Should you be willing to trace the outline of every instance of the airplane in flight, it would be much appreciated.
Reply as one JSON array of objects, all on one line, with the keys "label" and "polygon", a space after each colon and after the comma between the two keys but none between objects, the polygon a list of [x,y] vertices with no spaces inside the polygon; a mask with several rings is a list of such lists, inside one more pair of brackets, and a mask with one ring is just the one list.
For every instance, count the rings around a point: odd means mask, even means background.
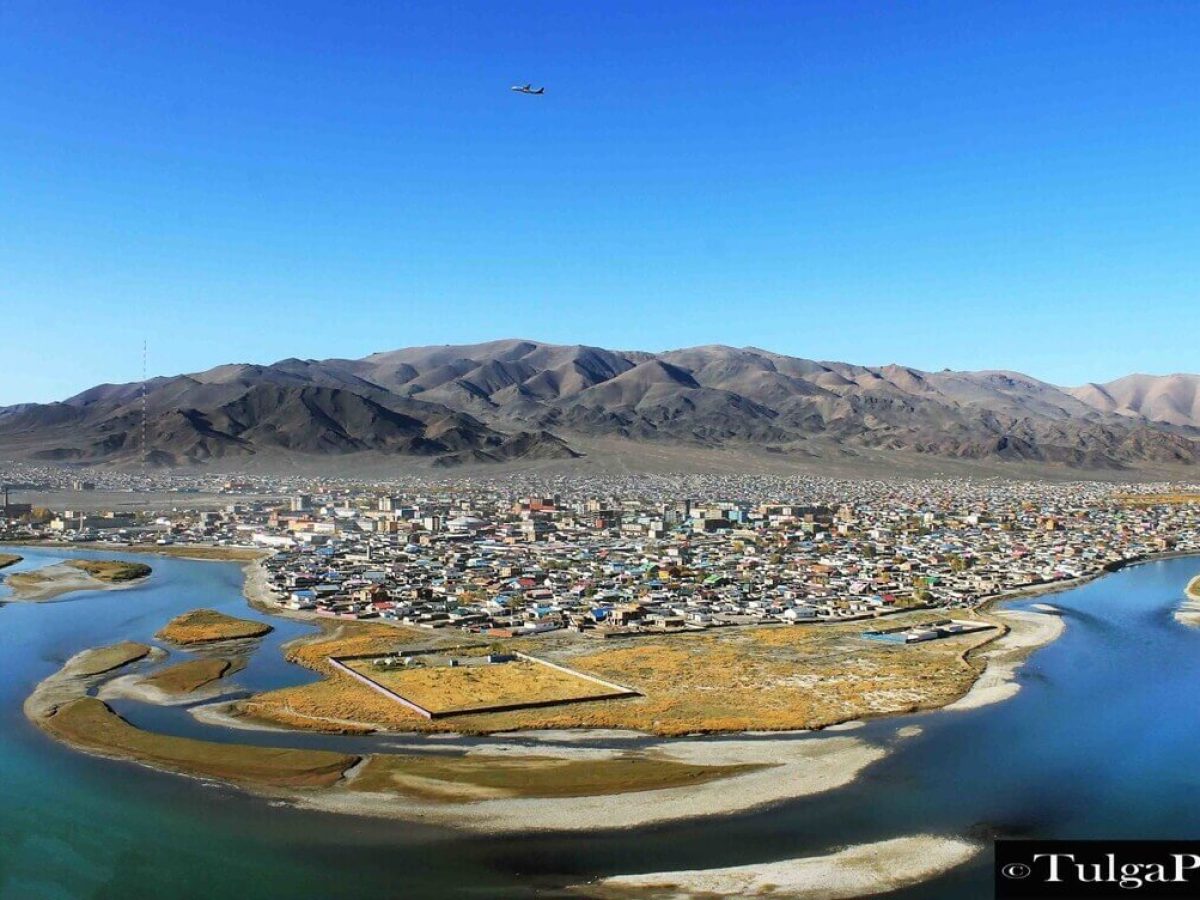
[{"label": "airplane in flight", "polygon": [[510,89],[515,92],[532,95],[541,95],[545,93],[545,86],[534,89],[531,84],[528,83],[522,86],[513,85]]}]

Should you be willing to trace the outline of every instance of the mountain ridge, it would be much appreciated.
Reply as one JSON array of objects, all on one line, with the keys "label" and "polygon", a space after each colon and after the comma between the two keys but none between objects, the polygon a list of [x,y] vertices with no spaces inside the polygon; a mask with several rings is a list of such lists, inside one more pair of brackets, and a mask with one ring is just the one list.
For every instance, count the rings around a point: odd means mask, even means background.
[{"label": "mountain ridge", "polygon": [[1153,466],[1191,466],[1200,460],[1200,375],[1132,376],[1063,388],[1019,372],[1002,370],[928,372],[898,363],[876,366],[793,357],[760,348],[713,344],[653,353],[505,338],[480,344],[423,346],[376,352],[359,359],[283,359],[271,364],[227,363],[199,372],[151,378],[145,382],[146,448],[141,447],[143,383],[99,384],[59,402],[0,407],[0,458],[118,466],[182,466],[293,456],[321,458],[374,456],[444,466],[578,459],[583,445],[619,440],[634,457],[640,447],[723,448],[808,461],[874,452],[912,454],[967,461],[1009,462],[1087,470],[1119,470]]}]

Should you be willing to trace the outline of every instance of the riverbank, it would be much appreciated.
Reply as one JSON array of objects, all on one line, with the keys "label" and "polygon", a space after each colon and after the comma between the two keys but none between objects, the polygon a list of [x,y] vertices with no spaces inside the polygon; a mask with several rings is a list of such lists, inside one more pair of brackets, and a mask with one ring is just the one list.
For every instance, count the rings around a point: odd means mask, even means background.
[{"label": "riverbank", "polygon": [[577,889],[588,896],[607,898],[671,898],[698,896],[780,896],[803,897],[807,900],[842,900],[878,894],[910,886],[969,861],[981,850],[980,845],[958,839],[931,835],[918,835],[845,848],[826,855],[728,868],[616,876]]},{"label": "riverbank", "polygon": [[513,758],[511,754],[555,755],[564,759],[616,760],[638,756],[664,763],[735,771],[723,777],[653,790],[568,797],[454,797],[455,785],[443,785],[448,803],[421,802],[391,793],[375,793],[356,790],[352,779],[329,791],[293,798],[304,807],[348,814],[395,818],[490,834],[547,831],[581,831],[639,827],[672,821],[733,814],[831,790],[853,782],[862,770],[885,755],[886,749],[849,737],[811,737],[799,739],[729,740],[662,740],[635,751],[540,746],[534,751],[526,744],[495,743],[467,751],[467,758]]},{"label": "riverbank", "polygon": [[1074,578],[1040,583],[985,596],[972,608],[977,614],[1000,625],[1003,631],[965,653],[964,660],[984,663],[977,679],[962,696],[942,708],[951,711],[972,710],[1011,698],[1021,690],[1016,678],[1021,667],[1032,653],[1058,639],[1065,629],[1065,623],[1052,605],[1039,603],[1024,611],[997,609],[1001,604],[1017,600],[1048,596],[1071,590],[1127,568],[1160,560],[1196,556],[1193,552],[1168,551],[1107,564],[1099,569]]},{"label": "riverbank", "polygon": [[1200,574],[1191,579],[1185,589],[1185,600],[1174,614],[1176,620],[1182,624],[1194,627],[1200,627]]},{"label": "riverbank", "polygon": [[[973,609],[982,616],[1000,622],[1005,628],[1004,633],[968,652],[967,657],[984,663],[980,676],[964,695],[944,708],[948,710],[968,710],[1003,701],[1021,690],[1016,678],[1019,669],[1034,651],[1055,641],[1065,631],[1065,624],[1052,605],[1036,604],[1028,611],[996,609],[999,604],[1019,599],[1047,596],[1070,590],[1131,567],[1159,561],[1198,556],[1194,551],[1168,551],[1107,564],[1100,569],[1075,578],[1024,587],[985,597]],[[1174,614],[1181,624],[1200,626],[1200,575],[1190,581],[1185,591],[1187,599]]]},{"label": "riverbank", "polygon": [[975,709],[1008,699],[1020,691],[1020,686],[1016,680],[1019,670],[1034,651],[1051,643],[1064,633],[1065,625],[1060,615],[1055,612],[1042,611],[992,610],[989,615],[1001,621],[1007,629],[1002,636],[976,650],[972,658],[984,662],[981,674],[963,696],[943,708],[949,712]]}]

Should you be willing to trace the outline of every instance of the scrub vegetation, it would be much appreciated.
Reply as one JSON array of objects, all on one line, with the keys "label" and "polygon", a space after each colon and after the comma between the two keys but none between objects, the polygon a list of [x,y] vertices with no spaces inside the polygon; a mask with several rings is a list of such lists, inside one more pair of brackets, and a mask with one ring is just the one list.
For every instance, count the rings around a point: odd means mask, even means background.
[{"label": "scrub vegetation", "polygon": [[441,665],[424,668],[380,668],[368,660],[358,660],[347,663],[348,667],[395,693],[435,713],[454,710],[463,711],[490,706],[575,700],[612,695],[615,689],[529,660],[522,659],[504,663],[452,667]]},{"label": "scrub vegetation", "polygon": [[151,574],[151,567],[142,563],[123,561],[78,560],[69,560],[66,565],[81,570],[93,578],[108,583],[122,583],[146,577]]},{"label": "scrub vegetation", "polygon": [[[584,673],[627,686],[644,695],[612,702],[567,704],[553,707],[427,720],[346,675],[333,672],[326,661],[329,655],[395,651],[413,632],[377,625],[368,630],[346,629],[288,649],[289,658],[329,676],[323,681],[257,695],[235,704],[232,711],[266,723],[326,731],[451,731],[473,733],[542,728],[619,728],[669,735],[699,732],[811,729],[865,717],[940,707],[961,697],[977,678],[981,667],[967,660],[967,652],[1000,634],[990,631],[912,645],[894,645],[862,640],[863,623],[725,628],[696,633],[600,642],[565,634],[504,641],[503,649],[532,653]],[[927,611],[889,616],[888,627],[927,621]]]},{"label": "scrub vegetation", "polygon": [[106,755],[139,761],[186,774],[220,779],[244,785],[311,789],[330,786],[340,779],[344,771],[358,762],[359,757],[326,751],[285,749],[210,742],[147,732],[132,726],[101,701],[90,697],[83,697],[60,706],[39,723],[52,735],[74,746]]},{"label": "scrub vegetation", "polygon": [[194,692],[226,676],[241,669],[245,664],[241,661],[217,658],[204,658],[182,662],[163,669],[145,678],[143,683],[170,694],[186,694]]},{"label": "scrub vegetation", "polygon": [[197,609],[175,617],[156,634],[159,638],[180,645],[190,645],[220,641],[260,637],[272,631],[272,626],[263,622],[241,619],[210,609]]},{"label": "scrub vegetation", "polygon": [[726,765],[698,765],[645,756],[632,756],[595,760],[576,760],[537,756],[518,757],[458,756],[371,756],[347,786],[353,791],[395,793],[422,800],[448,802],[509,797],[548,798],[599,796],[690,786],[766,768],[756,764]]},{"label": "scrub vegetation", "polygon": [[92,676],[101,674],[117,669],[144,658],[152,652],[152,647],[142,643],[126,641],[114,645],[87,650],[72,659],[71,674],[79,676]]}]

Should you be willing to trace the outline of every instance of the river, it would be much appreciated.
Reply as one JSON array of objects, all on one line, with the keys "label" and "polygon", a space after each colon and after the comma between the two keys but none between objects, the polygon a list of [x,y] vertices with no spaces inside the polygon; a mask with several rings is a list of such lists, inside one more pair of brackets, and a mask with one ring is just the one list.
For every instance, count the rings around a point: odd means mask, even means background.
[{"label": "river", "polygon": [[[935,712],[871,722],[852,734],[893,750],[846,788],[750,813],[635,830],[564,835],[475,837],[404,823],[304,811],[127,763],[92,758],[58,745],[25,720],[20,705],[36,683],[81,649],[125,639],[153,641],[153,633],[175,614],[201,605],[256,619],[241,595],[240,565],[153,557],[154,573],[145,584],[130,589],[69,595],[43,604],[7,603],[0,617],[0,899],[107,897],[518,897],[549,893],[605,875],[741,865],[818,854],[840,846],[916,833],[1076,838],[1190,837],[1200,832],[1200,780],[1194,763],[1200,740],[1200,631],[1177,624],[1171,615],[1200,559],[1171,559],[1133,567],[1048,598],[1068,621],[1063,637],[1035,653],[1020,674],[1021,692],[1008,701],[972,711]],[[304,682],[314,674],[282,661],[280,644],[312,628],[302,622],[271,618],[276,628],[235,681],[253,690]],[[139,725],[213,739],[283,744],[280,735],[258,735],[196,723],[186,712],[124,701],[116,707]],[[985,851],[971,863],[892,898],[990,897],[990,858]],[[111,553],[23,548],[24,561],[4,574],[73,557],[113,558]],[[353,749],[369,745],[372,739],[301,735],[286,743]],[[897,739],[901,725],[921,725],[918,737]]]}]

